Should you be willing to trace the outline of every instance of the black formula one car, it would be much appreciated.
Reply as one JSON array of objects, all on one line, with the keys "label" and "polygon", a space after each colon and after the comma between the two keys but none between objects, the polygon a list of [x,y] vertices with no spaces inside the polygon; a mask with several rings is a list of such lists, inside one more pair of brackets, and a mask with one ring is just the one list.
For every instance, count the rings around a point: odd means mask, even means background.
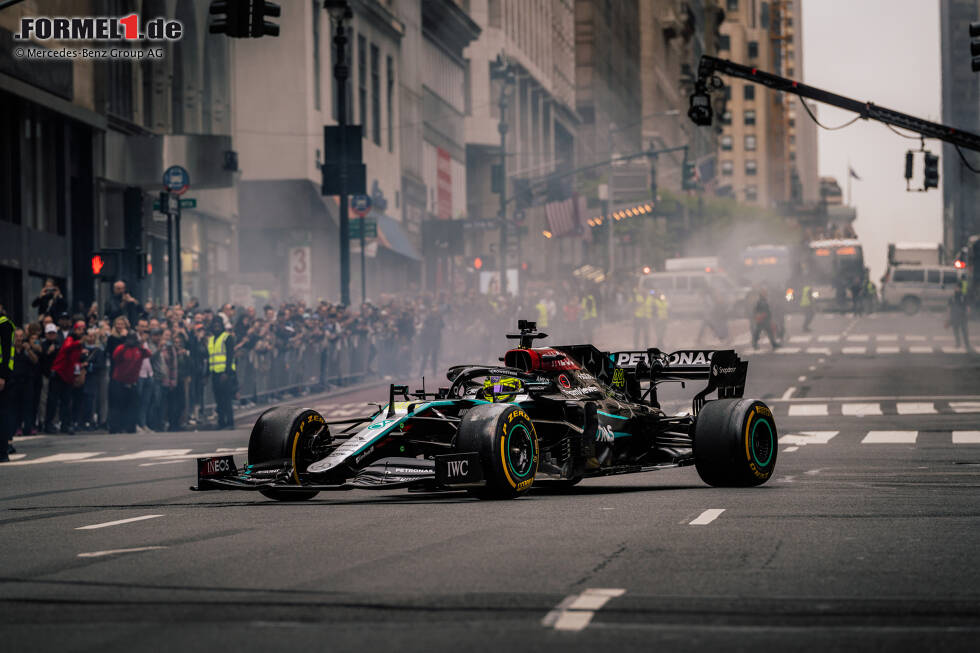
[{"label": "black formula one car", "polygon": [[[419,491],[466,490],[481,498],[514,498],[523,495],[538,481],[568,488],[585,478],[695,465],[700,476],[709,486],[746,487],[764,484],[773,474],[777,456],[777,430],[770,410],[762,401],[742,398],[748,363],[740,360],[733,350],[684,350],[667,354],[659,350],[602,352],[590,344],[533,348],[534,341],[548,336],[537,331],[535,323],[521,320],[518,334],[506,335],[520,343],[502,358],[503,366],[457,365],[447,371],[449,386],[432,393],[391,384],[388,400],[369,416],[327,422],[316,410],[277,406],[260,415],[250,434],[247,463],[239,469],[230,455],[198,459],[198,484],[193,490],[253,490],[280,501],[302,501],[329,490],[406,488]],[[690,414],[666,415],[657,399],[658,384],[704,380],[707,384],[694,397]]]}]

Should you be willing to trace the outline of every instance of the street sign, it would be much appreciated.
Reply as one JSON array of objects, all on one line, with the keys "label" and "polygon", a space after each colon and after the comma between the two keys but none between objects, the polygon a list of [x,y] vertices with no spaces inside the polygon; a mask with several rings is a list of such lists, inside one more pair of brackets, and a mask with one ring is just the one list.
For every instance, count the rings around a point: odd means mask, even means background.
[{"label": "street sign", "polygon": [[372,205],[372,200],[370,196],[361,194],[363,195],[355,195],[352,197],[350,206],[353,213],[363,218],[369,213]]},{"label": "street sign", "polygon": [[170,166],[165,172],[163,176],[163,182],[164,188],[179,195],[187,191],[190,183],[189,175],[186,169],[181,166]]},{"label": "street sign", "polygon": [[377,220],[366,218],[357,218],[350,221],[350,239],[360,239],[362,226],[363,225],[365,238],[377,238]]},{"label": "street sign", "polygon": [[[197,208],[197,203],[196,198],[179,198],[179,206],[181,209],[190,208]],[[160,212],[165,213],[168,211],[162,211],[161,208],[159,199],[153,201],[153,210]],[[176,212],[176,204],[174,201],[169,208],[171,213]]]}]

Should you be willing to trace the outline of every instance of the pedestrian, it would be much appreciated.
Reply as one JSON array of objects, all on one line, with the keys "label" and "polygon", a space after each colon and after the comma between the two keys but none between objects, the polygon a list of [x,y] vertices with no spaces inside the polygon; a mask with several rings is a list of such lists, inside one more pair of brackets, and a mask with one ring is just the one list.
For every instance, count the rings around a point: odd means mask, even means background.
[{"label": "pedestrian", "polygon": [[130,325],[135,325],[141,313],[141,308],[138,300],[128,293],[125,282],[120,280],[113,283],[113,294],[106,303],[105,308],[105,314],[111,322],[120,316],[125,316]]},{"label": "pedestrian", "polygon": [[212,319],[210,330],[211,334],[207,340],[208,364],[208,372],[211,376],[217,416],[217,427],[221,429],[234,427],[233,410],[232,404],[236,388],[236,384],[234,352],[234,338],[225,330],[223,320],[217,316]]},{"label": "pedestrian", "polygon": [[655,316],[654,329],[656,340],[654,346],[658,348],[663,348],[668,327],[669,319],[669,304],[668,300],[664,294],[653,291],[654,312]]},{"label": "pedestrian", "polygon": [[52,365],[62,344],[61,338],[58,328],[52,321],[47,321],[44,327],[44,338],[41,342],[41,354],[39,358],[38,370],[40,385],[36,386],[38,399],[38,421],[46,433],[55,433],[51,424],[53,420],[55,403],[52,399],[51,384],[51,371]]},{"label": "pedestrian", "polygon": [[0,463],[9,461],[9,449],[16,427],[15,423],[17,415],[14,392],[16,388],[13,383],[7,384],[11,379],[15,364],[15,324],[7,317],[0,304]]},{"label": "pedestrian", "polygon": [[810,326],[815,312],[813,303],[812,286],[808,284],[805,284],[802,289],[800,304],[801,309],[804,311],[804,321],[802,327],[802,332],[811,332]]},{"label": "pedestrian", "polygon": [[53,419],[56,406],[60,417],[60,430],[62,434],[74,435],[73,418],[74,408],[82,398],[82,388],[84,384],[83,362],[84,339],[86,324],[80,320],[73,325],[71,334],[65,340],[59,350],[51,366],[49,401],[47,413],[48,421],[48,431],[54,431]]},{"label": "pedestrian", "polygon": [[38,364],[40,349],[36,333],[32,337],[29,331],[18,329],[15,333],[15,350],[14,367],[11,376],[8,380],[8,384],[12,382],[18,387],[13,399],[15,406],[15,435],[32,435],[35,431],[36,408],[35,391]]},{"label": "pedestrian", "polygon": [[948,325],[953,329],[957,347],[963,346],[968,351],[973,351],[969,341],[968,330],[968,308],[966,298],[961,289],[957,287],[949,301],[949,312]]},{"label": "pedestrian", "polygon": [[645,348],[651,345],[651,332],[654,310],[654,291],[646,291],[638,285],[633,293],[633,332],[634,348]]},{"label": "pedestrian", "polygon": [[751,328],[752,345],[754,350],[758,348],[758,340],[761,332],[765,332],[768,337],[773,350],[778,349],[778,345],[773,333],[772,324],[772,313],[767,298],[767,292],[765,288],[761,288],[759,292],[757,301],[753,309]]},{"label": "pedestrian", "polygon": [[102,381],[102,377],[106,369],[106,359],[105,352],[98,339],[99,331],[98,327],[92,327],[87,330],[84,341],[86,356],[86,371],[82,394],[81,406],[76,421],[83,430],[95,430],[100,420],[104,420],[104,415],[97,414],[100,410],[98,403]]},{"label": "pedestrian", "polygon": [[150,351],[143,347],[136,332],[129,330],[123,343],[116,346],[112,354],[112,363],[109,390],[109,433],[135,433],[138,411],[138,392],[137,387],[142,363],[150,357]]},{"label": "pedestrian", "polygon": [[150,361],[152,373],[150,380],[150,396],[147,408],[147,427],[154,431],[164,431],[164,421],[166,417],[166,393],[169,374],[166,358],[163,352],[163,329],[158,327],[150,330],[149,335],[149,346],[151,353]]},{"label": "pedestrian", "polygon": [[43,286],[38,296],[32,301],[31,306],[38,308],[38,317],[51,316],[56,316],[68,310],[67,302],[52,277],[46,278]]},{"label": "pedestrian", "polygon": [[158,355],[160,360],[158,377],[155,369],[155,381],[159,384],[161,396],[161,425],[165,418],[167,431],[180,431],[180,420],[182,409],[182,402],[179,396],[178,369],[178,353],[173,340],[173,332],[169,329],[165,329],[162,335],[162,339]]},{"label": "pedestrian", "polygon": [[[136,426],[136,432],[141,433],[149,429],[148,424],[148,418],[152,407],[153,397],[152,364],[149,356],[142,360],[139,372],[137,387],[138,395],[138,404]],[[139,318],[136,322],[136,333],[141,346],[145,347],[152,354],[154,350],[150,341],[150,324],[146,318]]]}]

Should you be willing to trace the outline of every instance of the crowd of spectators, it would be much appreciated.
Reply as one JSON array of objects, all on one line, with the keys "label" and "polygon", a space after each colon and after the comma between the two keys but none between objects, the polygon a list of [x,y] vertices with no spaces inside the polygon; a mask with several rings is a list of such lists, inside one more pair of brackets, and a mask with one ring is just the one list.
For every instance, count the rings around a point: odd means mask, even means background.
[{"label": "crowd of spectators", "polygon": [[186,305],[160,306],[134,298],[121,280],[112,285],[112,294],[101,310],[95,303],[85,312],[69,313],[67,301],[53,279],[48,279],[32,305],[37,311],[36,320],[16,329],[11,389],[16,395],[16,435],[94,430],[131,432],[203,428],[213,420],[213,396],[209,383],[208,337],[223,330],[228,333],[235,405],[246,406],[383,377],[408,381],[427,375],[431,386],[444,384],[445,366],[450,363],[496,363],[506,344],[502,334],[513,330],[518,317],[537,319],[556,336],[584,337],[593,323],[602,299],[586,290],[544,290],[516,297],[468,292],[453,295],[381,296],[354,309],[324,301],[308,305],[300,301],[275,306],[239,307],[226,303],[216,310],[201,306],[193,297]]}]

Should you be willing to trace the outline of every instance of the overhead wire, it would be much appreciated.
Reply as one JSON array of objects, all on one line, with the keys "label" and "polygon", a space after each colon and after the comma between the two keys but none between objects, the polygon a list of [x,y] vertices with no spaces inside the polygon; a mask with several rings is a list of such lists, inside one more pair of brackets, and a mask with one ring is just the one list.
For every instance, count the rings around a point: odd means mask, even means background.
[{"label": "overhead wire", "polygon": [[841,125],[833,127],[822,124],[813,113],[804,99],[800,102],[812,120],[819,126],[827,130],[838,130],[849,126],[862,117],[857,115],[849,121]]}]

